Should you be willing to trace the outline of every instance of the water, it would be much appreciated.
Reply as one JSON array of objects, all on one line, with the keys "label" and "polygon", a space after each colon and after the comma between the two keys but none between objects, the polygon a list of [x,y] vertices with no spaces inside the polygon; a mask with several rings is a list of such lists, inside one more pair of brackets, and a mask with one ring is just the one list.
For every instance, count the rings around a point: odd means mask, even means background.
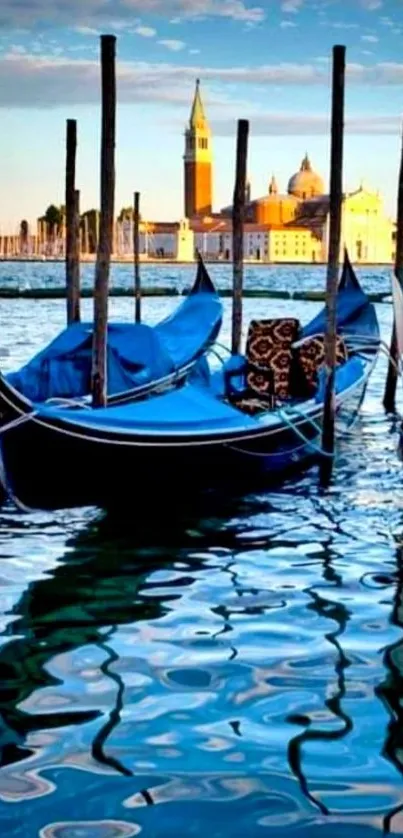
[{"label": "water", "polygon": [[[403,709],[403,533],[402,466],[397,453],[397,424],[384,416],[381,403],[386,361],[381,358],[371,380],[358,424],[339,445],[336,473],[329,493],[319,492],[316,469],[274,491],[227,502],[220,508],[196,510],[191,517],[167,521],[156,508],[149,523],[136,520],[114,521],[91,509],[30,516],[3,509],[0,525],[0,833],[11,838],[106,838],[141,835],[148,838],[272,836],[328,838],[403,834]],[[0,301],[1,366],[13,369],[55,334],[65,318],[63,302]],[[290,313],[290,302],[249,300],[245,304],[245,324],[254,315]],[[145,300],[144,315],[151,322],[174,308],[175,299]],[[392,313],[389,304],[377,306],[383,337],[389,339]],[[130,300],[111,300],[111,316],[131,317]],[[317,312],[317,304],[298,303],[297,313],[304,321]],[[305,285],[305,272],[294,271],[293,282]],[[230,308],[227,300],[224,333],[228,336]],[[265,269],[257,277],[266,282]]]},{"label": "water", "polygon": [[[269,265],[262,267],[258,265],[246,265],[245,270],[245,287],[251,289],[260,288],[281,291],[285,289],[291,291],[324,289],[326,269],[324,265],[313,265],[299,266],[285,265],[281,266]],[[52,262],[22,263],[0,262],[0,287],[38,288],[55,287],[64,287],[65,279],[65,264]],[[163,266],[156,264],[141,264],[141,274],[143,286],[175,287],[180,291],[193,284],[195,269],[193,265],[175,265]],[[360,266],[356,270],[363,287],[369,293],[375,292],[390,293],[390,268],[385,266],[370,267]],[[128,289],[133,287],[133,266],[129,264],[113,264],[111,274],[111,285]],[[219,288],[230,288],[232,279],[232,267],[224,264],[212,264],[207,266],[213,279]],[[94,264],[82,264],[81,269],[82,286],[87,288],[92,287],[94,280]]]}]

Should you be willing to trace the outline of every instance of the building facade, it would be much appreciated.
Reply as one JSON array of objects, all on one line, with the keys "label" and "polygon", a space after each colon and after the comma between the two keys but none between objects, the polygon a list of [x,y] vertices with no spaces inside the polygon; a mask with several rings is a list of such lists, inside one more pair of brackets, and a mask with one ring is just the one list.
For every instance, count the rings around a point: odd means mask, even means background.
[{"label": "building facade", "polygon": [[[323,179],[314,169],[306,152],[298,171],[290,177],[285,193],[280,191],[276,178],[272,175],[265,195],[253,199],[249,180],[246,191],[245,226],[245,257],[257,261],[280,262],[326,262],[328,251],[329,219],[329,199]],[[213,212],[212,185],[213,160],[211,134],[206,117],[198,80],[187,131],[184,162],[185,200],[184,212],[195,232],[197,246],[204,254],[216,254],[225,259],[231,251],[228,228],[232,219],[232,206],[226,206],[218,213]],[[353,262],[364,264],[389,264],[394,261],[396,224],[386,215],[383,201],[379,193],[361,187],[344,195],[342,213],[342,238],[341,259],[345,245]]]}]

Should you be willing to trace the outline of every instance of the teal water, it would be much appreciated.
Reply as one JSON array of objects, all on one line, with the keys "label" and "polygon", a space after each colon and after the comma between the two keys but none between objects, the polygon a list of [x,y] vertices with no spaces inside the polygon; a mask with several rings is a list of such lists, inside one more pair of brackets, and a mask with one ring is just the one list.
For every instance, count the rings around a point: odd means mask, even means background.
[{"label": "teal water", "polygon": [[[150,509],[149,520],[138,520],[135,508],[125,521],[105,518],[96,509],[26,515],[7,507],[0,514],[0,832],[12,838],[107,838],[140,835],[150,838],[276,836],[286,838],[403,835],[403,468],[398,452],[398,423],[384,414],[381,403],[386,361],[380,358],[357,423],[339,446],[332,489],[321,494],[315,469],[273,491],[225,501],[220,507],[199,509],[167,520],[163,509]],[[63,302],[1,301],[0,306],[0,362],[3,369],[14,369],[53,336],[65,321]],[[291,302],[245,300],[245,327],[250,317],[290,313]],[[150,323],[175,307],[175,299],[145,300],[144,316]],[[377,306],[383,337],[389,341],[392,312],[389,304]],[[131,317],[131,300],[111,300],[111,317]],[[319,309],[314,303],[300,303],[292,308],[304,322]],[[293,282],[315,287],[315,276],[293,271]],[[386,273],[368,275],[368,283],[388,282]],[[227,299],[224,335],[228,338],[230,305]],[[8,266],[13,281],[18,281],[18,266]],[[268,280],[265,268],[257,276],[259,283]],[[91,302],[85,301],[84,314],[91,315]]]}]

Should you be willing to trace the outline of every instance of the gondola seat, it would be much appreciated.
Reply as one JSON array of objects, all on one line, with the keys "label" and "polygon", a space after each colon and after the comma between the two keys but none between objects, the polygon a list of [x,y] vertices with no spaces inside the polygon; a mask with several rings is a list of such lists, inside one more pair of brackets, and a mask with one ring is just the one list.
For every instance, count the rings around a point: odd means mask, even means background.
[{"label": "gondola seat", "polygon": [[[323,368],[325,360],[325,339],[324,335],[315,335],[302,342],[293,349],[295,362],[294,395],[301,397],[310,397],[315,394],[318,386],[320,370]],[[349,359],[348,351],[344,340],[341,335],[337,335],[336,340],[336,366],[344,363]]]},{"label": "gondola seat", "polygon": [[[293,361],[292,344],[299,336],[300,322],[294,318],[278,318],[276,319],[252,320],[249,326],[246,347],[246,354],[240,365],[226,371],[226,393],[228,400],[244,412],[253,414],[265,411],[275,406],[276,402],[286,400],[290,397]],[[242,374],[243,386],[239,389],[232,387],[232,380]]]}]

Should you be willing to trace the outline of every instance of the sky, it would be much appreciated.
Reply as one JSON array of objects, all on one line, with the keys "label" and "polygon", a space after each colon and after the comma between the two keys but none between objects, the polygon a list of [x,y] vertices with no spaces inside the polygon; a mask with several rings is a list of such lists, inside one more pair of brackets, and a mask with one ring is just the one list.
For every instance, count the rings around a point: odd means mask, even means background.
[{"label": "sky", "polygon": [[63,204],[66,119],[78,120],[77,180],[82,212],[100,204],[100,34],[116,34],[117,78],[116,210],[131,204],[134,190],[141,191],[141,215],[150,220],[179,219],[183,214],[183,167],[184,133],[190,113],[196,78],[201,78],[201,92],[213,133],[214,169],[214,211],[231,202],[234,180],[237,119],[250,120],[248,171],[254,198],[266,194],[271,174],[275,174],[282,192],[308,150],[313,167],[329,182],[332,46],[345,44],[347,65],[345,109],[344,188],[351,191],[361,186],[382,192],[387,213],[395,218],[398,171],[400,163],[403,101],[403,0],[0,0],[0,176],[1,182],[0,233],[15,231],[24,217],[32,224],[50,203]]}]

